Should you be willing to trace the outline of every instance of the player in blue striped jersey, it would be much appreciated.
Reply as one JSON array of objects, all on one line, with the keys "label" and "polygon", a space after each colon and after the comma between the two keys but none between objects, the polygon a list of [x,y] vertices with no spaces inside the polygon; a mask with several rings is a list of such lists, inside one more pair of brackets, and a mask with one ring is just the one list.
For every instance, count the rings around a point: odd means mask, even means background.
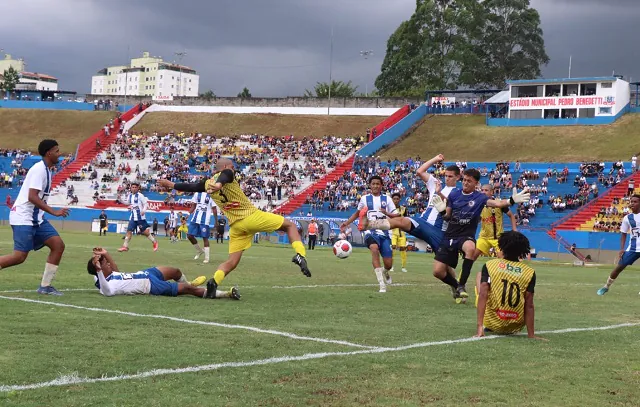
[{"label": "player in blue striped jersey", "polygon": [[[620,248],[618,265],[612,271],[604,287],[600,288],[596,293],[601,296],[607,293],[619,274],[628,266],[633,264],[636,260],[640,259],[640,194],[634,194],[630,199],[629,207],[632,212],[625,216],[620,226],[621,237],[620,242]],[[627,234],[630,237],[629,244],[626,246]]]},{"label": "player in blue striped jersey", "polygon": [[146,220],[146,212],[148,208],[148,200],[143,194],[139,192],[140,188],[140,184],[134,181],[130,185],[130,193],[127,199],[128,207],[130,211],[129,223],[123,245],[118,251],[121,252],[125,252],[129,250],[128,246],[133,232],[137,228],[139,233],[147,237],[152,242],[154,251],[158,251],[158,243],[154,236],[150,233],[150,226]]},{"label": "player in blue striped jersey", "polygon": [[[203,253],[205,256],[203,263],[209,263],[210,257],[210,246],[209,241],[211,216],[213,215],[215,224],[217,224],[218,216],[217,207],[213,200],[206,192],[196,192],[190,202],[191,204],[188,231],[188,239],[192,244],[197,253],[193,260],[197,260]],[[200,247],[197,240],[198,236],[203,239],[203,248]]]},{"label": "player in blue striped jersey", "polygon": [[[383,182],[380,176],[375,175],[369,178],[369,187],[371,192],[362,196],[358,205],[358,210],[346,221],[341,224],[340,228],[343,233],[346,229],[356,218],[360,217],[359,228],[361,231],[361,225],[366,224],[367,220],[376,220],[389,217],[399,217],[398,213],[392,214],[397,209],[390,196],[382,194]],[[386,284],[391,284],[392,280],[389,271],[393,266],[393,252],[391,246],[391,235],[389,230],[366,230],[364,233],[364,243],[370,249],[372,256],[372,262],[377,279],[379,283],[379,292],[386,293]],[[382,255],[383,263],[379,262]]]}]

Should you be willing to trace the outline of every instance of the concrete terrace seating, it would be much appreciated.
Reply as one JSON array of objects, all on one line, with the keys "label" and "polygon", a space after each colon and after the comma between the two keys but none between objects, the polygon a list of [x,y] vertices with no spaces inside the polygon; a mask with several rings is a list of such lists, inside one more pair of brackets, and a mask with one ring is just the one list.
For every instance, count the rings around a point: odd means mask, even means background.
[{"label": "concrete terrace seating", "polygon": [[[135,179],[139,180],[147,197],[151,200],[180,202],[180,200],[190,198],[191,194],[181,195],[174,192],[171,198],[164,191],[159,192],[156,187],[156,179],[168,177],[176,182],[195,182],[208,174],[213,161],[222,155],[234,159],[242,187],[256,206],[269,210],[283,202],[289,197],[309,186],[354,151],[355,140],[332,138],[305,140],[295,140],[291,137],[277,138],[252,135],[233,137],[175,134],[163,134],[122,136],[81,170],[75,173],[53,192],[50,201],[53,205],[67,205],[69,201],[67,190],[72,185],[80,206],[93,206],[97,200],[93,197],[96,191],[100,200],[123,199],[129,182]],[[278,181],[281,186],[278,200]],[[267,199],[273,189],[272,200]],[[102,178],[111,176],[112,180],[106,180]]]},{"label": "concrete terrace seating", "polygon": [[[386,192],[406,191],[401,203],[408,206],[410,214],[416,214],[423,208],[428,197],[425,193],[415,199],[417,193],[425,191],[424,184],[414,174],[420,162],[409,163],[397,161],[385,162],[379,162],[368,158],[366,162],[356,161],[352,170],[345,173],[338,183],[348,182],[352,187],[347,189],[349,192],[339,200],[347,206],[347,210],[330,209],[329,201],[320,202],[311,196],[308,203],[297,209],[293,215],[304,216],[310,214],[315,217],[347,218],[354,212],[360,195],[366,192],[366,178],[371,175],[382,173],[387,185],[392,185]],[[542,203],[541,207],[536,208],[534,216],[530,217],[528,227],[533,228],[541,227],[545,228],[570,213],[572,209],[555,210],[549,202],[551,196],[561,196],[577,194],[578,188],[573,182],[576,175],[580,173],[580,163],[520,163],[520,171],[514,172],[516,163],[510,163],[510,169],[514,182],[526,171],[538,171],[540,179],[527,181],[529,186],[534,185],[540,186],[542,179],[550,168],[561,172],[566,167],[569,171],[567,181],[563,183],[556,182],[556,177],[549,177],[547,194],[532,194],[532,198],[537,196]],[[496,163],[480,162],[468,162],[466,167],[491,170],[496,167]],[[396,182],[399,177],[393,175],[398,169],[402,172],[411,165],[410,173],[401,177],[401,183]],[[511,195],[511,189],[503,188],[500,195],[506,199]],[[598,183],[598,191],[601,196],[609,189],[603,185]],[[598,178],[594,177],[587,177],[586,182],[591,184]],[[481,179],[481,184],[489,183],[488,177],[484,175]],[[605,163],[607,170],[612,167],[612,163]],[[355,194],[351,191],[353,186],[357,187]],[[512,211],[516,211],[517,207],[512,207]],[[588,200],[594,196],[590,193]],[[334,193],[334,200],[338,197]]]}]

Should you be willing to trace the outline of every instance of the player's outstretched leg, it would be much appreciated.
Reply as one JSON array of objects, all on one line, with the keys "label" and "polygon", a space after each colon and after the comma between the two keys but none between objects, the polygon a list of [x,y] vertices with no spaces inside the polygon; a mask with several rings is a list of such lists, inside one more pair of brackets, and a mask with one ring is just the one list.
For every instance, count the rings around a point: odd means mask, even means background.
[{"label": "player's outstretched leg", "polygon": [[623,263],[624,255],[620,262],[620,264],[615,267],[608,278],[606,284],[597,291],[597,295],[601,296],[606,294],[609,290],[611,286],[622,271],[626,268],[626,264]]},{"label": "player's outstretched leg", "polygon": [[285,231],[288,236],[292,246],[296,253],[292,260],[292,262],[299,266],[303,274],[308,277],[311,277],[311,273],[307,265],[306,257],[306,250],[304,245],[298,232],[296,225],[285,218],[282,225],[278,230]]}]

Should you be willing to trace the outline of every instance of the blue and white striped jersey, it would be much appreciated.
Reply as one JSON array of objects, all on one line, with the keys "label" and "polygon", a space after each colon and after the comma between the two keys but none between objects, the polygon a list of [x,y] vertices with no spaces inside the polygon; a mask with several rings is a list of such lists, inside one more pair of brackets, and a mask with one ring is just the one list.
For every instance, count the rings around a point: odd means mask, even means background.
[{"label": "blue and white striped jersey", "polygon": [[[428,206],[425,212],[421,216],[428,223],[433,225],[437,228],[446,232],[448,224],[443,219],[441,215],[433,208],[432,199],[435,194],[435,191],[437,186],[437,182],[434,176],[432,174],[426,184],[428,190],[430,195]],[[451,192],[457,188],[446,186],[442,188],[441,193],[443,196],[448,197]]]},{"label": "blue and white striped jersey", "polygon": [[[396,209],[395,205],[390,197],[386,195],[375,196],[371,194],[366,194],[362,196],[358,205],[358,210],[360,210],[366,206],[368,208],[367,217],[369,219],[383,219],[387,216],[380,212],[383,208],[389,213],[393,213]],[[367,231],[363,234],[373,233],[391,238],[391,231],[374,230],[372,231]]]},{"label": "blue and white striped jersey", "polygon": [[640,214],[636,214],[630,213],[624,217],[622,222],[620,228],[621,233],[629,234],[630,240],[626,250],[628,252],[640,252],[640,245],[638,239],[640,236]]},{"label": "blue and white striped jersey", "polygon": [[213,208],[217,207],[213,200],[206,192],[196,192],[191,200],[191,202],[196,206],[194,210],[189,219],[189,222],[201,225],[205,225],[210,226],[211,218],[213,212]]},{"label": "blue and white striped jersey", "polygon": [[138,221],[142,220],[146,220],[145,214],[147,209],[148,199],[141,193],[139,192],[134,194],[130,194],[128,200],[129,208],[131,212],[129,220]]}]

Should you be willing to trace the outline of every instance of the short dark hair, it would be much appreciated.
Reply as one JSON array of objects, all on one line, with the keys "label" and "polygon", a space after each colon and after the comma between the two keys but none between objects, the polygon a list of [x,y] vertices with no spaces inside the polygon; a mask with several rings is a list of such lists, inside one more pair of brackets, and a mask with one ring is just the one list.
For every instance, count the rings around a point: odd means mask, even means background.
[{"label": "short dark hair", "polygon": [[57,146],[58,146],[58,142],[56,140],[50,139],[45,139],[40,142],[40,143],[38,147],[38,152],[40,156],[44,157],[48,151]]},{"label": "short dark hair", "polygon": [[372,175],[368,180],[368,184],[371,184],[372,181],[377,179],[378,180],[379,180],[382,185],[383,183],[383,182],[382,178],[378,175]]},{"label": "short dark hair", "polygon": [[530,252],[530,243],[527,237],[522,233],[515,231],[506,231],[498,238],[498,245],[503,254],[505,259],[515,261],[526,257]]},{"label": "short dark hair", "polygon": [[401,197],[400,193],[396,192],[392,194],[391,197],[393,198],[397,196],[397,197],[401,198]]},{"label": "short dark hair", "polygon": [[474,168],[469,168],[471,169],[466,169],[463,174],[467,176],[469,176],[473,178],[477,181],[479,181],[481,176],[480,172],[478,170]]},{"label": "short dark hair", "polygon": [[96,276],[97,274],[97,269],[93,263],[93,258],[92,258],[88,260],[87,268],[88,274]]},{"label": "short dark hair", "polygon": [[446,167],[445,171],[449,171],[453,172],[457,175],[460,175],[460,168],[456,165],[451,165],[447,167]]},{"label": "short dark hair", "polygon": [[632,199],[630,198],[635,198],[640,199],[640,194],[636,194],[638,193],[634,194],[629,198]]},{"label": "short dark hair", "polygon": [[132,185],[140,186],[140,182],[136,180],[134,181],[133,181],[129,184]]}]

